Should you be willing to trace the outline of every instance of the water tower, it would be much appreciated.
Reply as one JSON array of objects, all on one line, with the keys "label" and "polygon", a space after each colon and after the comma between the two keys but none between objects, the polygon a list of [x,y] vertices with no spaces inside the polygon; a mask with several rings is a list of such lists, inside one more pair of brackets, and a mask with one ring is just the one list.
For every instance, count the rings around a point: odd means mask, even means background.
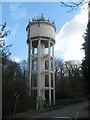
[{"label": "water tower", "polygon": [[30,95],[33,96],[42,97],[47,99],[45,100],[49,100],[49,105],[54,104],[55,106],[55,82],[54,65],[54,52],[55,36],[55,32],[56,30],[54,22],[49,21],[51,20],[47,20],[43,17],[43,13],[40,17],[34,18],[33,18],[31,22],[29,20],[28,26],[27,24],[26,30],[28,34],[27,38],[28,50],[28,73],[29,77],[28,82],[28,86],[30,89]]}]

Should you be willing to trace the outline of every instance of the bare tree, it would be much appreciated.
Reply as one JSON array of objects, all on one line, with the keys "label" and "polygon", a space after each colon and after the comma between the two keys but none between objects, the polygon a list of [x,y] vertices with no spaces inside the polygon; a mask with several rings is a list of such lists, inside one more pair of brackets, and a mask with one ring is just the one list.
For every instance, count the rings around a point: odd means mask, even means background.
[{"label": "bare tree", "polygon": [[0,25],[0,48],[4,46],[4,37],[5,37],[12,31],[4,29],[6,28],[6,21],[5,23]]},{"label": "bare tree", "polygon": [[[83,5],[88,3],[89,5],[89,1],[87,0],[88,1],[84,0],[80,0],[79,2],[71,2],[67,1],[69,2],[64,2],[60,0],[60,3],[62,7],[66,7],[71,9],[66,12],[70,12],[77,9],[81,6],[83,6]],[[83,9],[85,9],[84,6]],[[87,9],[88,9],[88,8],[87,7]]]},{"label": "bare tree", "polygon": [[6,27],[6,21],[4,24],[0,24],[0,80],[1,78],[0,83],[0,119],[2,119],[2,66],[3,68],[2,63],[2,55],[3,57],[2,52],[4,50],[2,50],[5,44],[4,41],[5,36],[7,36],[10,32],[10,31],[5,29]]}]

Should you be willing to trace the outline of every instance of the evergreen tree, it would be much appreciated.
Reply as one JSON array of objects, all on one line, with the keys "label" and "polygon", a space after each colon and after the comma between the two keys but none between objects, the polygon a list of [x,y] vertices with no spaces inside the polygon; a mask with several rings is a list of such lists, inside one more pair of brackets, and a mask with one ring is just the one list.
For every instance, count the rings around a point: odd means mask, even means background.
[{"label": "evergreen tree", "polygon": [[[90,63],[88,55],[89,51],[89,44],[88,40],[89,42],[90,28],[90,11],[89,14],[89,19],[87,27],[86,32],[84,35],[84,40],[85,40],[82,46],[83,46],[83,48],[85,52],[85,56],[82,62],[82,70],[84,77],[85,87],[88,93],[89,93],[89,89],[88,91],[89,87],[89,82],[88,78],[89,80],[88,76],[89,78],[88,73],[89,69],[88,68]],[[89,5],[90,7],[90,3],[89,1]]]}]

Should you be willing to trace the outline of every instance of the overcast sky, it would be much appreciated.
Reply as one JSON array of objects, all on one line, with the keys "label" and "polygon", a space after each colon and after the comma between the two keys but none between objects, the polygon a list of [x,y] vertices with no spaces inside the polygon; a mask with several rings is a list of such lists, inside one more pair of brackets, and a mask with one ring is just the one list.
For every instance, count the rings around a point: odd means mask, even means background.
[{"label": "overcast sky", "polygon": [[[29,2],[14,2],[7,2],[2,3],[2,21],[5,22],[6,20],[7,24],[7,28],[12,31],[11,32],[11,33],[6,39],[6,44],[12,44],[11,51],[12,55],[11,58],[18,62],[22,60],[27,60],[28,54],[27,46],[26,42],[27,36],[26,30],[25,30],[28,23],[28,20],[30,20],[34,17],[40,16],[42,12],[44,15],[44,17],[48,19],[49,18],[52,22],[54,19],[56,26],[56,30],[55,41],[56,39],[55,48],[55,57],[63,59],[64,61],[69,60],[77,60],[81,61],[83,59],[84,55],[84,53],[82,49],[81,51],[82,45],[82,44],[84,41],[83,37],[82,37],[85,31],[87,25],[88,19],[88,10],[86,9],[79,8],[76,10],[69,13],[68,12],[67,13],[68,9],[61,7],[59,2],[49,2],[51,3],[43,2],[44,3],[38,2],[33,2],[35,3]],[[87,8],[87,5],[85,5],[84,8]]]}]

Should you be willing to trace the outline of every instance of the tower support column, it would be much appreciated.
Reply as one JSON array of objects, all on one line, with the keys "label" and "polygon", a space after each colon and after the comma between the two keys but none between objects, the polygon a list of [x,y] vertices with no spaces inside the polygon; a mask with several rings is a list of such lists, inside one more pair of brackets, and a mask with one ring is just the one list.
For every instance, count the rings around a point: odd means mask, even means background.
[{"label": "tower support column", "polygon": [[41,95],[41,40],[39,36],[37,49],[38,53],[38,72],[37,85],[37,95],[36,108],[38,111],[39,107],[39,101],[40,103],[39,98]]},{"label": "tower support column", "polygon": [[38,74],[37,87],[37,95],[38,97],[41,96],[41,40],[39,36],[38,45]]},{"label": "tower support column", "polygon": [[28,86],[29,94],[31,97],[31,58],[32,46],[32,42],[31,40],[28,44]]},{"label": "tower support column", "polygon": [[53,44],[52,48],[53,46],[52,50],[53,60],[53,105],[55,105],[55,75],[54,71],[55,67],[54,69],[55,65],[54,56],[54,44]]},{"label": "tower support column", "polygon": [[50,57],[51,59],[51,52],[50,54],[51,51],[50,46],[50,42],[51,38],[48,42],[48,48],[49,60],[49,104],[51,107],[51,62]]}]

